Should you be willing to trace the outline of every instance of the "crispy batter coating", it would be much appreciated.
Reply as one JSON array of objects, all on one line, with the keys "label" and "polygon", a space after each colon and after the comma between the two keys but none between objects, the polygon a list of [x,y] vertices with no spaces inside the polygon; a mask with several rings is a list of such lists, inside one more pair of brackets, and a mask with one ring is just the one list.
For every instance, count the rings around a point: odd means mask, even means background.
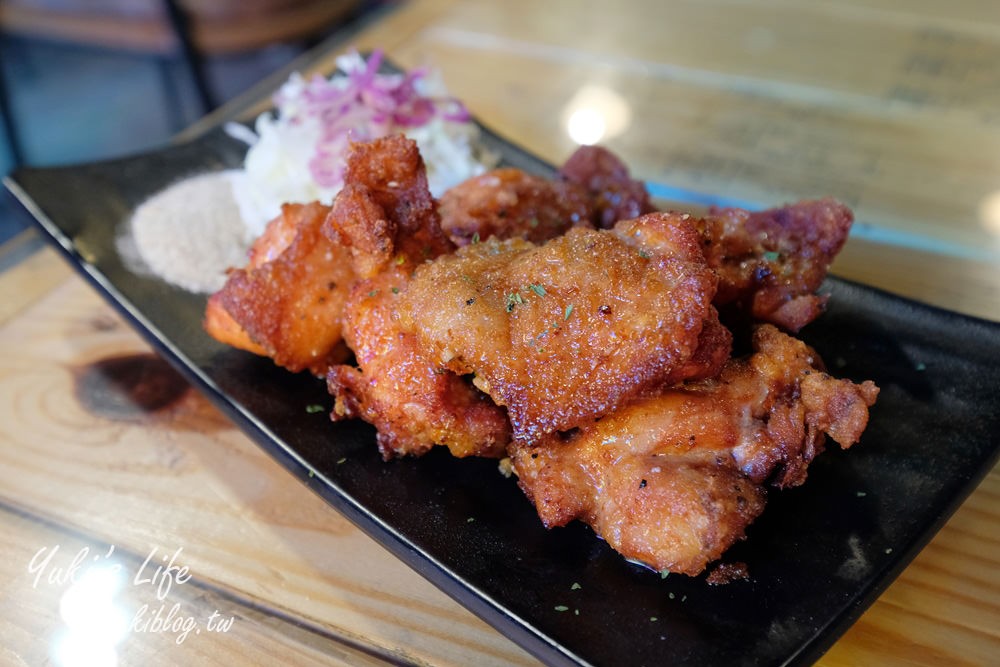
[{"label": "crispy batter coating", "polygon": [[399,300],[408,287],[413,270],[419,264],[454,248],[442,234],[421,158],[413,141],[398,136],[354,146],[345,171],[345,186],[336,199],[325,228],[326,234],[349,245],[354,269],[365,278],[354,284],[344,310],[344,339],[355,354],[357,367],[342,365],[332,368],[327,377],[329,391],[335,398],[333,420],[359,417],[376,426],[378,446],[384,458],[423,454],[436,444],[447,446],[454,455],[500,456],[510,438],[510,427],[504,411],[464,379],[422,355],[414,335],[401,329],[396,317]]},{"label": "crispy batter coating", "polygon": [[[249,271],[277,258],[281,253],[285,251],[295,238],[298,216],[281,214],[268,223],[263,234],[255,240],[248,253],[248,262],[244,270]],[[208,300],[203,326],[210,335],[225,344],[263,356],[268,356],[267,350],[253,341],[247,331],[225,310],[217,294],[212,294]]]},{"label": "crispy batter coating", "polygon": [[576,518],[585,521],[622,555],[661,570],[696,575],[744,535],[745,527],[764,510],[765,481],[782,488],[803,483],[809,462],[822,450],[825,432],[846,448],[856,442],[867,424],[868,411],[879,391],[871,381],[858,385],[826,375],[813,349],[765,324],[755,331],[753,356],[728,362],[719,376],[672,389],[636,401],[569,434],[552,434],[530,444],[515,441],[509,449],[520,486],[536,506],[545,526],[561,526]]},{"label": "crispy batter coating", "polygon": [[434,200],[428,188],[425,166],[415,142],[398,135],[366,142],[352,143],[344,173],[344,186],[336,198],[323,230],[332,242],[349,248],[354,271],[359,278],[372,278],[402,256],[419,260],[435,257],[454,248],[441,229]]},{"label": "crispy batter coating", "polygon": [[716,279],[699,250],[699,238],[690,220],[681,215],[654,214],[621,223],[608,232],[577,228],[539,247],[523,240],[489,241],[471,245],[419,267],[401,305],[401,315],[431,359],[459,374],[476,373],[475,384],[508,410],[516,438],[533,439],[546,433],[570,429],[616,408],[640,392],[677,376],[698,348],[703,325],[713,317],[711,305]]},{"label": "crispy batter coating", "polygon": [[688,361],[680,365],[664,379],[661,386],[669,386],[684,381],[692,381],[714,377],[719,374],[730,356],[732,350],[733,336],[729,329],[720,322],[718,312],[714,307],[710,307],[708,316],[703,323],[696,349]]},{"label": "crispy batter coating", "polygon": [[813,201],[804,201],[784,207],[753,213],[737,208],[713,209],[699,225],[704,237],[703,248],[709,264],[719,273],[720,282],[716,305],[735,304],[754,320],[768,322],[794,333],[824,312],[828,296],[814,294],[824,279],[831,263],[847,239],[854,217],[849,208],[831,198]]},{"label": "crispy batter coating", "polygon": [[298,232],[299,225],[306,221],[306,215],[316,215],[308,218],[308,223],[313,224],[321,215],[324,219],[329,210],[328,206],[321,209],[301,209],[297,213],[293,210],[284,211],[267,224],[262,234],[253,243],[248,253],[248,262],[245,268],[249,270],[258,268],[263,265],[276,259],[292,244]]},{"label": "crispy batter coating", "polygon": [[504,411],[471,385],[469,381],[433,363],[420,353],[415,335],[401,330],[394,316],[402,293],[406,288],[412,266],[391,267],[374,278],[361,281],[354,287],[346,308],[345,340],[355,353],[358,368],[343,365],[332,368],[327,378],[330,393],[336,396],[333,419],[359,417],[376,426],[378,448],[386,460],[396,456],[425,454],[433,445],[444,445],[456,456],[478,456],[501,457],[510,438],[510,426]]},{"label": "crispy batter coating", "polygon": [[611,150],[598,146],[581,146],[570,157],[560,169],[560,174],[565,181],[582,186],[588,193],[593,214],[592,220],[594,225],[600,228],[609,228],[618,221],[636,218],[655,211],[645,186],[641,181],[633,180],[626,165]]},{"label": "crispy batter coating", "polygon": [[221,343],[262,356],[268,356],[267,350],[253,341],[247,331],[224,309],[216,293],[208,298],[203,324],[204,330]]},{"label": "crispy batter coating", "polygon": [[279,365],[296,372],[305,369],[322,376],[330,366],[346,358],[346,349],[342,344],[340,316],[353,276],[345,249],[329,241],[320,231],[330,208],[314,204],[284,204],[281,215],[270,223],[266,231],[252,247],[248,267],[231,271],[223,288],[209,298],[204,326],[208,333],[222,342],[270,357]]},{"label": "crispy batter coating", "polygon": [[546,179],[514,168],[500,168],[469,179],[451,188],[442,195],[439,204],[442,228],[453,242],[460,246],[469,244],[475,239],[485,240],[491,237],[500,239],[519,238],[538,243],[554,238],[574,226],[591,226],[592,211],[589,205],[587,192],[580,186],[572,182]]}]

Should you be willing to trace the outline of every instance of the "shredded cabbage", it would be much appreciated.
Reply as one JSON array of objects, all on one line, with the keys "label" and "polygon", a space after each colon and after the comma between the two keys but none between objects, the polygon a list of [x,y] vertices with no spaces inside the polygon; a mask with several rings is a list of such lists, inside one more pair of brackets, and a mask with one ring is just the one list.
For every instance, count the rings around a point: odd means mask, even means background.
[{"label": "shredded cabbage", "polygon": [[263,113],[255,120],[255,133],[242,126],[229,133],[250,143],[243,170],[233,181],[234,194],[250,239],[261,234],[267,222],[278,214],[282,203],[320,200],[328,204],[341,188],[345,154],[350,142],[368,140],[402,132],[417,142],[426,165],[431,192],[438,196],[446,189],[495,165],[498,159],[479,144],[479,131],[461,102],[447,95],[440,78],[421,68],[401,74],[379,74],[383,52],[375,50],[367,61],[355,51],[336,58],[340,72],[329,79],[317,75],[307,80],[295,72],[274,96],[277,113]]}]

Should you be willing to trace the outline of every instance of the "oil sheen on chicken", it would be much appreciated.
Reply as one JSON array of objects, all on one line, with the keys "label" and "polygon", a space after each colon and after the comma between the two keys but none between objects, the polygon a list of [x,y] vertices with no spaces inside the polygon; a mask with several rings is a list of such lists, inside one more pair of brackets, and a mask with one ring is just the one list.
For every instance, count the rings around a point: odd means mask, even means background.
[{"label": "oil sheen on chicken", "polygon": [[879,390],[869,381],[858,384],[828,376],[814,350],[767,324],[754,332],[754,353],[748,358],[728,362],[719,376],[677,387],[641,399],[569,433],[549,435],[531,442],[515,442],[509,450],[520,486],[535,505],[545,526],[561,526],[576,518],[584,521],[624,556],[657,569],[696,575],[744,535],[745,529],[765,508],[765,484],[783,488],[803,483],[809,463],[822,450],[825,433],[845,448],[857,442],[867,423],[869,409]]},{"label": "oil sheen on chicken", "polygon": [[[716,281],[698,247],[699,237],[686,215],[653,214],[617,224],[613,230],[603,231],[575,228],[539,247],[523,240],[489,241],[471,245],[418,267],[401,305],[401,320],[416,334],[427,354],[437,363],[459,374],[475,374],[475,384],[508,410],[516,438],[532,439],[547,433],[569,429],[611,411],[644,390],[672,381],[698,375],[701,369],[691,363],[703,340],[701,334],[706,321],[713,321],[712,299]],[[714,364],[720,356],[702,349],[703,357]],[[728,346],[727,336],[709,339]]]},{"label": "oil sheen on chicken", "polygon": [[435,445],[447,446],[453,455],[501,456],[511,435],[506,413],[465,379],[451,372],[423,354],[413,333],[401,329],[396,314],[415,267],[455,248],[442,233],[433,200],[428,189],[425,170],[415,143],[400,136],[354,146],[345,171],[345,186],[336,199],[323,231],[330,239],[350,249],[353,272],[362,278],[353,284],[343,312],[344,339],[355,355],[356,365],[337,365],[327,375],[328,389],[335,398],[333,420],[360,417],[378,428],[377,442],[383,458],[423,454]]}]

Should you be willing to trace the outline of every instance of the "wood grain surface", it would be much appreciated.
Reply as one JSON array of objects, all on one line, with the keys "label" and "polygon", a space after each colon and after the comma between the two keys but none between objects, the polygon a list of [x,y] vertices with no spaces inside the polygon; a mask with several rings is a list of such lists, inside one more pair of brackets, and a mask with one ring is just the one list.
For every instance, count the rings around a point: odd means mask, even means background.
[{"label": "wood grain surface", "polygon": [[[567,116],[588,94],[625,103],[629,121],[602,141],[623,155],[637,174],[677,197],[769,205],[806,196],[836,194],[856,207],[860,224],[833,269],[838,275],[953,310],[1000,321],[1000,211],[989,212],[1000,185],[1000,16],[997,4],[970,0],[955,3],[870,1],[810,2],[791,0],[626,3],[415,0],[385,14],[359,34],[337,38],[295,64],[303,70],[330,71],[333,56],[347,46],[384,49],[402,65],[432,64],[476,115],[502,134],[555,162],[575,147],[566,130]],[[193,577],[168,596],[187,615],[203,620],[214,611],[235,619],[228,633],[203,632],[178,644],[171,633],[131,632],[118,648],[119,664],[324,664],[527,665],[535,660],[411,571],[338,515],[257,448],[202,397],[171,377],[146,346],[51,250],[24,252],[38,241],[32,231],[0,249],[0,613],[0,663],[46,665],[67,624],[58,609],[69,585],[34,581],[29,566],[40,549],[58,545],[63,566],[84,548],[97,555],[113,546],[125,572],[134,573],[147,557],[176,553]],[[990,665],[1000,651],[1000,471],[995,468],[919,556],[821,660],[824,665]],[[265,107],[276,78],[191,128],[188,137],[230,117],[248,118]],[[160,601],[149,590],[129,585],[121,607],[129,612]]]},{"label": "wood grain surface", "polygon": [[[241,603],[291,617],[321,634],[331,634],[392,661],[422,664],[521,664],[531,661],[523,652],[419,577],[343,519],[258,449],[199,394],[189,389],[162,409],[122,413],[103,399],[78,394],[81,379],[99,362],[151,354],[146,345],[81,280],[69,278],[0,329],[0,400],[4,446],[0,452],[0,500],[11,508],[73,529],[142,559],[155,547],[162,553],[182,548],[184,561],[203,584],[237,592]],[[10,562],[22,585],[29,583],[26,558]],[[17,268],[0,278],[6,289],[22,276]],[[129,385],[117,386],[121,402],[129,402]],[[60,260],[47,250],[42,256],[58,270]]]}]

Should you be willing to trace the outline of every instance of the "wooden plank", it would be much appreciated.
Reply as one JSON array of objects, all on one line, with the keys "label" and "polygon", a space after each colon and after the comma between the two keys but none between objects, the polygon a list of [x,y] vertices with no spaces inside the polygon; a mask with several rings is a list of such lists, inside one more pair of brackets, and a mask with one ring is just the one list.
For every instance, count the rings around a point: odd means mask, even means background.
[{"label": "wooden plank", "polygon": [[4,298],[0,301],[0,324],[11,319],[70,277],[73,272],[68,264],[60,258],[54,249],[40,247],[38,233],[29,229],[3,245],[3,259],[10,261],[1,272]]},{"label": "wooden plank", "polygon": [[1000,272],[996,263],[958,258],[853,239],[847,244],[832,266],[831,272],[835,275],[889,291],[895,294],[954,311],[1000,322]]},{"label": "wooden plank", "polygon": [[[168,591],[148,582],[156,568],[142,566],[149,554],[131,553],[60,529],[0,507],[0,552],[0,587],[4,592],[4,604],[0,606],[0,634],[4,639],[0,662],[11,665],[64,664],[58,659],[62,651],[74,651],[77,665],[90,658],[95,665],[104,653],[114,650],[119,664],[158,666],[185,664],[213,665],[268,664],[371,666],[388,664],[385,660],[253,606],[177,573]],[[87,590],[87,584],[97,571],[117,569],[117,579]],[[82,601],[86,614],[84,619],[63,611],[64,605]],[[108,631],[108,641],[96,641],[103,631]],[[170,623],[156,625],[156,617]],[[79,569],[71,567],[82,556]]]},{"label": "wooden plank", "polygon": [[101,379],[99,360],[134,356],[143,373],[162,373],[144,344],[85,284],[71,279],[0,329],[0,501],[29,513],[59,523],[134,553],[183,549],[184,561],[203,583],[239,593],[241,597],[397,661],[442,665],[502,665],[535,663],[528,655],[411,571],[313,495],[231,425],[202,396],[183,386],[157,411],[146,410],[125,394],[94,414],[94,400],[80,387],[114,385],[114,380]]},{"label": "wooden plank", "polygon": [[[847,117],[787,102],[764,101],[741,94],[702,89],[695,86],[604,70],[599,73],[616,81],[611,88],[631,108],[632,124],[622,135],[605,142],[624,156],[636,174],[645,179],[724,200],[766,205],[829,193],[854,206],[860,219],[874,225],[973,250],[996,250],[997,238],[980,223],[980,206],[995,192],[1000,163],[1000,133],[976,137],[963,131],[863,117]],[[469,106],[503,131],[559,162],[575,147],[565,128],[566,112],[576,92],[591,81],[595,70],[512,57],[512,71],[495,71],[496,89],[475,92]],[[437,45],[428,49],[434,62],[464,63],[447,67],[448,82],[458,90],[473,89],[477,69],[493,61],[490,56]],[[516,69],[542,69],[558,85],[520,81]],[[512,96],[545,99],[529,108],[517,108],[504,102]]]},{"label": "wooden plank", "polygon": [[[701,86],[750,91],[759,96],[801,100],[835,108],[852,108],[869,114],[894,116],[912,112],[960,113],[963,118],[983,123],[996,123],[993,107],[1000,93],[990,86],[972,88],[973,76],[994,80],[996,59],[1000,52],[1000,25],[982,22],[977,32],[969,22],[951,25],[936,19],[907,20],[907,13],[840,8],[831,4],[773,0],[761,3],[735,0],[632,2],[618,11],[602,11],[599,1],[553,0],[541,13],[527,0],[514,0],[501,8],[490,2],[463,2],[432,28],[437,34],[476,35],[481,49],[508,51],[507,43],[520,43],[522,52],[546,53],[578,62],[597,61],[625,67],[642,66],[648,76],[691,80]],[[966,91],[962,99],[937,94],[945,89]],[[517,18],[532,11],[534,20],[527,22]],[[903,96],[901,85],[913,93]]]}]

